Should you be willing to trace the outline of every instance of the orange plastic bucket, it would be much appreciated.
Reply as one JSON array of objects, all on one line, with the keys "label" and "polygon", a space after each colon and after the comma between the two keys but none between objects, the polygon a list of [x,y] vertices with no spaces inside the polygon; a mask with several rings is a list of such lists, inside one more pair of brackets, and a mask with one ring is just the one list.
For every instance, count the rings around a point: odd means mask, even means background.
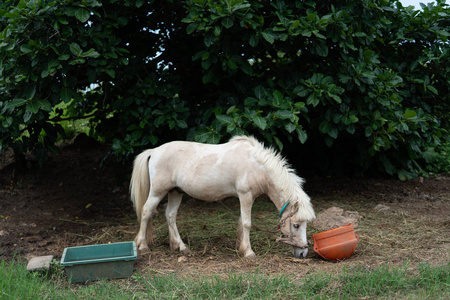
[{"label": "orange plastic bucket", "polygon": [[354,231],[354,228],[352,224],[336,228],[313,235],[314,243],[314,251],[324,258],[324,259],[336,261],[342,260],[351,256],[356,248],[359,237]]}]

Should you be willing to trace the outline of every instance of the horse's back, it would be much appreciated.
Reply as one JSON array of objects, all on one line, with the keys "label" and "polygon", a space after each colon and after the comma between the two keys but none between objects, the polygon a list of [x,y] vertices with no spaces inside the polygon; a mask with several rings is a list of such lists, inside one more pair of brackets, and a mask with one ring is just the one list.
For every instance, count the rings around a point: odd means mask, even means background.
[{"label": "horse's back", "polygon": [[237,196],[239,189],[245,189],[248,184],[248,180],[255,176],[254,172],[260,172],[260,168],[255,168],[256,161],[252,160],[251,153],[252,145],[244,140],[233,140],[227,143],[214,145],[191,142],[177,141],[171,142],[154,149],[150,163],[152,181],[156,180],[167,189],[172,188],[180,188],[188,194],[195,198],[214,201],[231,196]]}]

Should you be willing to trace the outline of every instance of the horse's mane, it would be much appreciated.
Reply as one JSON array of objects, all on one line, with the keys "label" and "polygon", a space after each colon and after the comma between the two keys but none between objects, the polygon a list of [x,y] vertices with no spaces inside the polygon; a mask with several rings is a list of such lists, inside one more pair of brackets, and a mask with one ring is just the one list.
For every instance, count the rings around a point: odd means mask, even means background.
[{"label": "horse's mane", "polygon": [[302,220],[311,220],[315,218],[315,214],[311,204],[309,196],[303,191],[302,187],[304,180],[296,174],[294,169],[292,169],[286,159],[282,157],[280,153],[276,151],[271,147],[267,148],[260,142],[251,136],[235,136],[229,141],[245,141],[249,143],[253,146],[253,155],[256,160],[264,166],[273,182],[277,188],[279,193],[283,196],[285,202],[290,201],[290,205],[294,209],[298,209],[297,213],[297,217]]}]

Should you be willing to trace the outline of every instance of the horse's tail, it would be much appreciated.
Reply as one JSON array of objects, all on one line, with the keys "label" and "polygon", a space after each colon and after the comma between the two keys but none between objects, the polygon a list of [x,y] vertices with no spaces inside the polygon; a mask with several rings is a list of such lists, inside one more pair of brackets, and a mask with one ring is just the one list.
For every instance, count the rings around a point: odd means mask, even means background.
[{"label": "horse's tail", "polygon": [[130,192],[131,200],[137,215],[138,221],[140,224],[141,218],[142,209],[146,201],[150,191],[150,179],[148,163],[152,152],[151,149],[143,152],[136,157],[133,168],[132,175],[130,183]]}]

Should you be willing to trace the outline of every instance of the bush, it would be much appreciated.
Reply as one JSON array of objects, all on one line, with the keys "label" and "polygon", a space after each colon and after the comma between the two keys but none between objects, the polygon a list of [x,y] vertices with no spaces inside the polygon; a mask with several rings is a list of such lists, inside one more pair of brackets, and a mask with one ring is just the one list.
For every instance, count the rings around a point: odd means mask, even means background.
[{"label": "bush", "polygon": [[[174,139],[185,139],[217,144],[235,134],[252,134],[296,156],[308,156],[309,168],[319,169],[326,173],[365,173],[378,170],[407,179],[423,172],[429,149],[437,147],[448,138],[450,104],[449,71],[449,9],[443,0],[423,7],[423,11],[416,11],[392,0],[332,1],[219,1],[102,1],[4,1],[0,5],[0,109],[1,113],[0,146],[13,146],[17,152],[33,149],[42,162],[48,151],[54,150],[55,141],[64,134],[59,122],[67,119],[86,118],[90,123],[90,134],[110,143],[115,153],[126,158],[143,148]],[[72,104],[67,114],[53,107],[62,102]]]}]

